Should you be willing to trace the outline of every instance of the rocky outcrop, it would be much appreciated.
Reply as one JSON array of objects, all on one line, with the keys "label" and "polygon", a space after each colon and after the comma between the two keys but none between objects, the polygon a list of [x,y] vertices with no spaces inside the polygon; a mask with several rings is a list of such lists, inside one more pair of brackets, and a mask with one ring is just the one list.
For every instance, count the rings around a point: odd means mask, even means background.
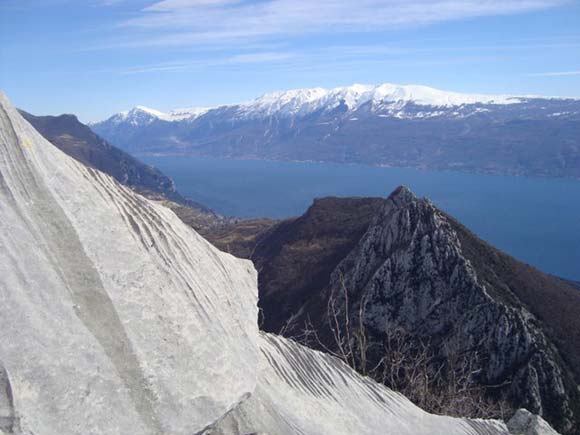
[{"label": "rocky outcrop", "polygon": [[[379,198],[318,198],[305,214],[301,217],[280,222],[259,238],[252,251],[250,257],[259,271],[260,306],[265,313],[263,327],[266,331],[278,333],[290,316],[298,310],[313,295],[318,293],[327,283],[330,275],[336,266],[356,245],[365,232],[372,218],[380,208],[385,199]],[[214,238],[210,236],[210,241],[214,242]]]},{"label": "rocky outcrop", "polygon": [[374,435],[382,433],[404,435],[424,434],[437,435],[472,434],[505,435],[509,433],[504,423],[492,420],[471,420],[431,415],[414,406],[404,397],[367,378],[360,376],[344,363],[324,353],[313,351],[288,340],[269,334],[261,334],[260,347],[262,358],[257,387],[253,395],[206,432],[207,435],[275,434],[280,435],[309,434],[341,434]]},{"label": "rocky outcrop", "polygon": [[[574,432],[578,416],[574,414],[578,398],[571,370],[563,361],[559,351],[535,316],[518,298],[516,293],[504,288],[491,288],[481,282],[477,271],[466,257],[452,220],[427,200],[417,198],[407,189],[403,187],[396,190],[387,200],[356,247],[341,261],[332,274],[323,298],[335,298],[340,309],[348,304],[350,323],[362,322],[372,341],[381,344],[390,330],[403,330],[410,339],[428,343],[440,360],[448,358],[451,351],[466,356],[477,369],[475,376],[480,385],[494,386],[513,402],[543,416],[564,432]],[[303,307],[301,315],[316,308]]]},{"label": "rocky outcrop", "polygon": [[256,272],[250,263],[220,252],[180,221],[172,212],[137,195],[108,176],[71,159],[42,138],[2,97],[0,115],[0,360],[6,385],[10,384],[11,400],[1,399],[6,429],[15,433],[38,434],[189,434],[201,431],[246,398],[254,390],[258,360],[256,310]]},{"label": "rocky outcrop", "polygon": [[539,416],[531,413],[524,409],[519,409],[507,424],[510,433],[514,435],[556,435],[557,433],[550,425]]}]

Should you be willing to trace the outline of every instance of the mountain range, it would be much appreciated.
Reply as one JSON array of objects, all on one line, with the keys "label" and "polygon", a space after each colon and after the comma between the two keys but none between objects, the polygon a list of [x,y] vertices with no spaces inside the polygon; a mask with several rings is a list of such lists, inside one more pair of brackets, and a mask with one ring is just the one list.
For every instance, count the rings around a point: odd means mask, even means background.
[{"label": "mountain range", "polygon": [[498,420],[456,418],[426,413],[400,394],[355,372],[337,358],[303,346],[285,338],[258,331],[257,274],[251,263],[217,250],[167,208],[140,195],[104,173],[71,158],[46,140],[21,116],[4,95],[0,94],[0,309],[0,434],[5,435],[80,435],[121,434],[165,435],[273,433],[283,435],[352,434],[371,435],[379,433],[462,435],[557,434],[542,418],[520,409],[507,424]]},{"label": "mountain range", "polygon": [[[579,401],[575,386],[579,377],[580,359],[577,314],[580,310],[580,294],[571,283],[549,276],[506,255],[481,240],[458,222],[425,200],[415,197],[407,188],[400,188],[388,198],[319,198],[302,217],[278,221],[263,219],[247,220],[225,219],[209,214],[200,222],[198,210],[165,200],[184,222],[193,227],[220,249],[252,260],[259,272],[258,277],[262,329],[271,333],[280,333],[309,346],[332,353],[337,353],[337,342],[328,322],[337,316],[329,315],[329,305],[340,311],[340,331],[346,324],[363,326],[366,349],[358,358],[345,358],[350,366],[406,394],[423,407],[440,414],[480,416],[496,415],[499,406],[510,408],[525,407],[543,416],[564,433],[575,433]],[[484,397],[453,393],[455,403],[441,397],[442,385],[432,385],[433,392],[426,394],[423,387],[385,380],[376,371],[370,372],[366,366],[373,365],[385,372],[383,347],[393,331],[405,333],[405,361],[417,361],[416,348],[421,345],[430,354],[425,366],[432,373],[448,370],[443,364],[459,353],[470,361],[470,370],[478,373],[463,386],[470,391],[484,392]],[[56,117],[36,117],[26,114],[56,146],[74,157],[76,148],[67,147],[67,142],[82,143],[87,155],[102,149],[102,140],[87,140],[86,129],[75,119]],[[351,344],[360,343],[360,336],[347,329],[340,334],[356,337]],[[120,151],[108,145],[113,162]],[[485,407],[472,405],[474,401],[486,403]],[[102,169],[115,174],[108,165]]]},{"label": "mountain range", "polygon": [[447,92],[423,86],[383,84],[378,86],[356,85],[332,89],[314,88],[271,93],[246,103],[209,108],[182,109],[166,113],[140,106],[91,125],[92,129],[107,140],[134,154],[171,154],[243,159],[260,159],[354,163],[505,174],[580,178],[580,99],[553,98],[534,96],[476,95]]}]

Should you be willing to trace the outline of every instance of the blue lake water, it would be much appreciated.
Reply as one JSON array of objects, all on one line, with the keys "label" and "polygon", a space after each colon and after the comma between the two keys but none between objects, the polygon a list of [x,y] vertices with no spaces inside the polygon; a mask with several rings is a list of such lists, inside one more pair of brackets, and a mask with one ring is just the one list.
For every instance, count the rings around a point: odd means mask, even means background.
[{"label": "blue lake water", "polygon": [[534,265],[547,272],[580,281],[580,181],[502,176],[478,175],[453,172],[438,172],[399,168],[384,168],[354,165],[211,159],[192,157],[163,157],[139,156],[143,160],[157,167],[175,180],[178,190],[183,194],[225,215],[243,217],[263,217],[282,218],[302,214],[316,197],[331,196],[386,196],[400,184],[408,185],[417,195],[429,197],[436,205],[454,216],[485,240],[521,260]]}]

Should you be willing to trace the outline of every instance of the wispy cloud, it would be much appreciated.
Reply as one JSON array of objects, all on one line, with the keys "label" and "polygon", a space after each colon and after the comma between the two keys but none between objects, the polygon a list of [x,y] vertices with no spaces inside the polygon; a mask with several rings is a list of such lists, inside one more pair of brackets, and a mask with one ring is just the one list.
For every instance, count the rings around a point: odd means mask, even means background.
[{"label": "wispy cloud", "polygon": [[175,72],[175,73],[196,71],[208,68],[225,67],[232,67],[237,65],[258,64],[263,63],[273,65],[293,59],[297,56],[293,53],[279,52],[258,52],[254,53],[243,53],[230,56],[201,59],[187,59],[175,61],[157,63],[113,70],[101,70],[96,72],[110,73],[114,73],[126,75],[165,72]]},{"label": "wispy cloud", "polygon": [[119,4],[127,0],[100,0],[100,2],[96,4],[98,5],[105,6],[111,6]]},{"label": "wispy cloud", "polygon": [[488,45],[455,45],[425,46],[421,44],[409,45],[381,45],[374,44],[358,45],[354,44],[329,46],[327,50],[331,50],[342,53],[348,53],[360,55],[403,54],[431,54],[471,52],[493,52],[493,53],[514,51],[518,52],[543,49],[571,48],[580,48],[580,39],[572,40],[561,42],[553,42],[550,40],[542,40],[538,39],[531,42],[508,43]]},{"label": "wispy cloud", "polygon": [[[0,10],[4,9],[25,10],[31,10],[41,8],[51,8],[63,6],[67,6],[76,2],[76,0],[0,0]],[[84,5],[92,7],[103,6],[111,6],[123,3],[127,3],[131,0],[86,0]]]},{"label": "wispy cloud", "polygon": [[553,77],[574,76],[579,76],[580,74],[580,70],[575,70],[577,71],[566,71],[554,72],[532,73],[527,75],[527,76],[534,77]]},{"label": "wispy cloud", "polygon": [[122,46],[180,46],[201,43],[212,43],[230,41],[242,41],[278,38],[315,32],[320,33],[371,32],[477,17],[515,14],[555,7],[564,4],[566,0],[417,0],[263,0],[258,2],[249,0],[161,0],[141,9],[136,16],[121,23],[120,27],[133,29],[139,37],[118,43]]},{"label": "wispy cloud", "polygon": [[[183,73],[198,72],[204,70],[228,70],[240,68],[250,64],[267,66],[266,70],[271,73],[281,71],[293,73],[324,71],[334,71],[381,69],[395,67],[407,67],[416,68],[430,66],[471,64],[476,63],[487,63],[507,59],[496,53],[482,54],[467,53],[455,54],[451,56],[430,56],[417,58],[411,49],[400,47],[391,47],[379,52],[380,47],[373,47],[369,50],[365,50],[365,46],[357,47],[334,46],[294,52],[249,52],[230,55],[218,55],[214,53],[209,53],[205,56],[200,56],[196,54],[194,58],[188,58],[156,63],[93,71],[97,73],[112,73],[122,75],[127,75],[157,73]],[[377,54],[388,54],[388,56],[377,56]]]}]

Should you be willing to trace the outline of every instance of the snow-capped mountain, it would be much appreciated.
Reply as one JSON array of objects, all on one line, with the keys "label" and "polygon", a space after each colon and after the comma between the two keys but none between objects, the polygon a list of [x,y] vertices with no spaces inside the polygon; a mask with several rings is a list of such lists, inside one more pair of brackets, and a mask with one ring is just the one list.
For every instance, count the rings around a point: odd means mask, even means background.
[{"label": "snow-capped mountain", "polygon": [[109,141],[131,152],[202,155],[215,157],[346,162],[516,174],[580,177],[580,100],[574,99],[524,96],[465,94],[434,89],[424,86],[383,84],[379,85],[355,85],[331,89],[315,88],[270,93],[249,102],[206,109],[196,109],[164,113],[151,109],[137,108],[92,125],[95,131]]},{"label": "snow-capped mountain", "polygon": [[330,89],[320,88],[309,88],[267,93],[260,97],[245,103],[209,108],[177,109],[167,113],[144,106],[137,106],[130,110],[114,115],[107,120],[116,123],[126,122],[134,125],[147,124],[156,119],[171,122],[195,119],[214,109],[234,108],[240,117],[255,117],[281,115],[286,116],[302,116],[322,110],[329,111],[343,106],[349,111],[355,111],[365,104],[370,104],[372,111],[379,112],[391,108],[401,108],[408,104],[441,108],[447,108],[466,105],[487,104],[497,105],[506,104],[513,104],[521,102],[521,97],[498,95],[468,94],[444,91],[425,86],[415,85],[398,85],[387,83],[379,85],[358,84]]},{"label": "snow-capped mountain", "polygon": [[520,102],[519,98],[508,96],[476,95],[447,92],[424,86],[414,85],[396,85],[387,83],[378,86],[357,84],[350,86],[331,89],[318,88],[308,89],[301,89],[270,93],[259,98],[239,106],[238,113],[248,117],[281,115],[292,116],[306,115],[318,111],[331,111],[343,106],[347,111],[352,112],[360,109],[363,105],[368,104],[371,111],[379,113],[391,109],[400,109],[409,104],[442,108],[449,108],[455,106],[482,104],[512,104]]},{"label": "snow-capped mountain", "polygon": [[139,105],[128,111],[118,113],[109,118],[108,121],[118,124],[126,123],[135,126],[146,125],[156,120],[160,120],[168,122],[180,121],[188,119],[190,120],[200,116],[207,112],[209,108],[190,108],[176,109],[166,113],[161,111],[144,106]]}]

